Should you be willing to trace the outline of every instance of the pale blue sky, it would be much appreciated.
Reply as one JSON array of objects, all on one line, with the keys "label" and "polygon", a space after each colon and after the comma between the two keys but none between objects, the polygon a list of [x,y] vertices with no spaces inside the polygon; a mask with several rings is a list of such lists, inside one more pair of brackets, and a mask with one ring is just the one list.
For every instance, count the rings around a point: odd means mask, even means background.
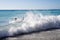
[{"label": "pale blue sky", "polygon": [[0,9],[60,9],[60,0],[0,0]]}]

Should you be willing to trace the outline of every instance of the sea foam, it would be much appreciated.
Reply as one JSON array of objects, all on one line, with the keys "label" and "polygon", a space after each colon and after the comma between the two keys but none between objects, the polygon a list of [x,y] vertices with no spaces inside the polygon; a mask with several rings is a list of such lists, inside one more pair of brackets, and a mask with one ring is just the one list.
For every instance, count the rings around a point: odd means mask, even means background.
[{"label": "sea foam", "polygon": [[[23,18],[20,19],[22,20],[13,24],[12,23],[9,25],[6,26],[9,28],[1,30],[0,31],[0,39],[1,37],[12,36],[24,33],[30,33],[39,31],[49,29],[56,28],[60,28],[60,15],[54,16],[56,15],[42,15],[42,13],[38,14],[34,14],[33,12],[27,12]],[[14,26],[14,24],[15,24],[15,25]],[[17,25],[18,25],[18,26],[17,27]]]}]

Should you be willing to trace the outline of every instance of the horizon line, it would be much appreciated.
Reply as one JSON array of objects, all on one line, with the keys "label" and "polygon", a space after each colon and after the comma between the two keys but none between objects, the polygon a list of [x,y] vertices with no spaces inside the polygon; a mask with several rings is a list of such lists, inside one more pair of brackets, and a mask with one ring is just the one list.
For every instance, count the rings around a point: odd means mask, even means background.
[{"label": "horizon line", "polygon": [[[0,10],[49,10],[49,9],[0,9]],[[51,9],[50,9],[51,10]],[[53,9],[54,10],[54,9]],[[60,10],[60,9],[59,9]]]}]

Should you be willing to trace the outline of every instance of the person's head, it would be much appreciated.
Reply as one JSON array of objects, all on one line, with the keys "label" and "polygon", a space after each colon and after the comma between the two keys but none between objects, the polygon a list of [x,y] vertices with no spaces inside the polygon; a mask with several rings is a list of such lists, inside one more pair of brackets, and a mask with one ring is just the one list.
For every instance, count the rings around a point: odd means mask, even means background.
[{"label": "person's head", "polygon": [[17,18],[14,19],[17,20]]}]

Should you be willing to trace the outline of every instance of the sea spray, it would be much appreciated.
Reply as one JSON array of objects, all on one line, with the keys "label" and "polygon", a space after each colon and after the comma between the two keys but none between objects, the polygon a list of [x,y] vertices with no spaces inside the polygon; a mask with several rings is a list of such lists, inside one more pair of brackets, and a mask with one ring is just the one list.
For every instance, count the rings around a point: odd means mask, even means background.
[{"label": "sea spray", "polygon": [[[56,15],[42,15],[42,13],[38,14],[34,14],[33,12],[27,12],[23,18],[21,19],[23,19],[20,23],[20,21],[13,24],[7,25],[8,28],[3,30],[0,30],[0,37],[12,36],[24,33],[30,33],[39,31],[49,29],[56,28],[60,28],[60,15],[54,16]],[[18,25],[20,26],[17,26]]]}]

